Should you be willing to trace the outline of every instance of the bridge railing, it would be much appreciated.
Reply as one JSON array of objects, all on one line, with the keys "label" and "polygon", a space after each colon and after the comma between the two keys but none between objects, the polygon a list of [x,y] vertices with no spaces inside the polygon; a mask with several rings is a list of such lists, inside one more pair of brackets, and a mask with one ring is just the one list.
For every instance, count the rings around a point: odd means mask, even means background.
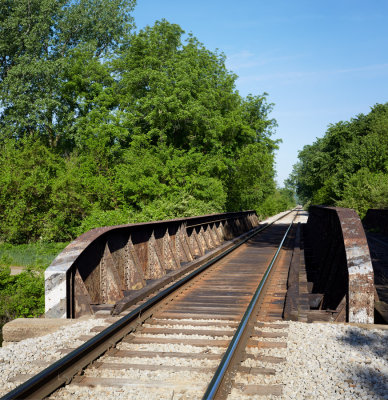
[{"label": "bridge railing", "polygon": [[179,269],[218,246],[258,226],[258,218],[254,211],[243,212],[226,213],[154,222],[114,226],[92,229],[76,239],[65,248],[45,271],[45,305],[46,317],[55,318],[76,318],[86,314],[93,314],[99,305],[115,304],[131,292],[141,290],[150,282],[163,278],[166,274]]},{"label": "bridge railing", "polygon": [[365,233],[358,214],[352,209],[334,207],[312,206],[309,209],[309,216],[306,228],[306,246],[310,248],[312,264],[310,271],[313,276],[313,293],[323,293],[321,309],[336,309],[346,299],[346,320],[350,322],[367,323],[374,323],[374,277],[372,265]]}]

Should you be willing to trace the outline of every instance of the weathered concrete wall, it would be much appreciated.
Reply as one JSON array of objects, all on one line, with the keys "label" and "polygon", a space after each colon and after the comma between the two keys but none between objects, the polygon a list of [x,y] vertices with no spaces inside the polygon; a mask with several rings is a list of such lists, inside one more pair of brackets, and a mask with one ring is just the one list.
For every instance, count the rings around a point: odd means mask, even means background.
[{"label": "weathered concrete wall", "polygon": [[87,314],[93,314],[93,307],[99,304],[115,304],[130,292],[144,288],[148,281],[160,279],[170,271],[177,270],[187,263],[241,234],[247,232],[258,225],[257,215],[253,210],[244,212],[216,214],[203,216],[138,224],[132,224],[94,229],[80,236],[65,248],[45,271],[45,304],[46,316],[50,318],[75,318]]},{"label": "weathered concrete wall", "polygon": [[322,305],[322,309],[336,309],[344,297],[346,297],[347,311],[347,318],[348,322],[365,323],[374,323],[374,281],[373,270],[367,242],[362,224],[357,213],[351,209],[330,207],[312,206],[309,210],[309,217],[307,225],[307,243],[310,248],[316,268],[314,280],[313,292],[324,294]]}]

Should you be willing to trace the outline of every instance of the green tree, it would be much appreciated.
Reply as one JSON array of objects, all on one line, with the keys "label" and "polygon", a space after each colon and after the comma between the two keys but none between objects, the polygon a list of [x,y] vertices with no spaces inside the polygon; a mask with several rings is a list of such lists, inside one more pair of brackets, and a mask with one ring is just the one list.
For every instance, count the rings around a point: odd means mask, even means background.
[{"label": "green tree", "polygon": [[[69,91],[69,85],[76,80],[73,75],[69,77],[69,62],[74,64],[73,58],[79,58],[85,49],[88,57],[83,56],[84,68],[89,71],[110,57],[124,36],[129,33],[132,20],[130,14],[134,5],[134,0],[4,0],[0,4],[0,128],[4,136],[18,138],[37,135],[53,148],[67,139],[67,135],[75,118],[82,113],[85,95]],[[88,91],[93,92],[93,82],[87,82],[76,82]],[[102,85],[107,76],[99,72],[90,79],[94,81],[97,75]]]},{"label": "green tree", "polygon": [[[201,210],[213,212],[225,209],[234,210],[246,207],[257,207],[261,200],[274,191],[273,153],[278,143],[270,138],[276,122],[268,117],[274,105],[266,103],[266,94],[256,96],[250,95],[243,100],[235,89],[236,76],[226,70],[223,55],[209,51],[190,34],[185,41],[181,38],[184,32],[179,26],[163,20],[130,36],[129,40],[120,48],[120,56],[112,61],[112,67],[116,81],[113,90],[106,88],[94,104],[92,109],[80,122],[78,135],[85,149],[111,157],[111,165],[115,165],[117,187],[117,192],[122,194],[121,205],[131,220],[174,217]],[[191,160],[201,165],[212,166],[197,176],[197,168]],[[243,171],[243,163],[253,161],[257,168]],[[96,209],[96,217],[91,216],[91,221],[99,221],[102,214]],[[186,207],[180,207],[176,198],[185,199]],[[253,174],[243,182],[241,173]],[[205,201],[209,204],[196,209],[195,205]],[[165,211],[157,212],[156,203]],[[250,180],[255,182],[255,186],[249,188]],[[237,197],[228,201],[227,196]]]},{"label": "green tree", "polygon": [[[224,55],[209,51],[190,34],[184,43],[182,39],[183,31],[179,26],[162,20],[132,36],[128,44],[122,48],[121,55],[113,64],[120,76],[117,89],[120,94],[119,114],[123,125],[129,130],[132,140],[153,144],[163,143],[187,150],[193,148],[206,152],[218,152],[229,155],[234,154],[236,150],[246,144],[259,140],[265,140],[270,134],[274,121],[267,118],[272,106],[267,104],[265,96],[251,96],[243,100],[235,89],[236,76],[226,70]],[[274,144],[268,140],[269,146]]]},{"label": "green tree", "polygon": [[309,146],[305,146],[299,154],[299,161],[294,167],[293,178],[296,183],[298,196],[305,202],[316,204],[338,205],[356,208],[362,216],[368,207],[381,206],[385,204],[383,200],[385,188],[384,178],[388,171],[388,104],[376,104],[367,115],[360,114],[346,123],[342,121],[336,124],[330,125],[324,137]]},{"label": "green tree", "polygon": [[[54,2],[31,2],[32,10],[26,10],[28,2],[21,0],[8,8],[6,22],[19,21],[22,32],[29,20],[20,20],[26,11],[30,19],[34,16],[34,29],[40,30],[38,15],[42,18],[41,38],[37,31],[31,38],[35,45],[15,55],[0,84],[2,111],[0,128],[5,138],[1,144],[0,165],[6,173],[0,178],[0,217],[4,218],[0,230],[0,239],[17,243],[40,240],[49,241],[68,241],[85,230],[98,226],[254,208],[258,209],[268,196],[275,194],[273,155],[278,142],[270,138],[277,122],[269,118],[273,105],[267,102],[267,94],[241,97],[235,88],[236,76],[225,68],[225,55],[207,50],[193,35],[183,36],[184,32],[179,26],[163,20],[136,33],[129,33],[131,1],[86,0]],[[22,70],[27,63],[27,55],[32,59],[31,68],[36,68],[35,61],[44,63],[35,71],[46,74],[47,82],[34,75],[27,79],[23,74],[14,76],[12,71]],[[16,90],[18,78],[22,85],[32,85],[30,91],[21,90],[12,103],[7,87]],[[25,110],[18,105],[22,98]],[[4,54],[11,53],[9,44]],[[46,106],[54,102],[50,110]]]},{"label": "green tree", "polygon": [[237,210],[258,209],[265,198],[274,192],[275,188],[274,178],[275,174],[273,166],[273,154],[268,151],[263,143],[254,143],[246,146],[241,150],[230,178],[229,186],[230,188],[228,202],[229,200],[228,208],[232,210]]},{"label": "green tree", "polygon": [[51,207],[50,198],[53,188],[53,183],[60,170],[64,168],[64,162],[60,157],[52,153],[39,141],[24,139],[17,142],[10,140],[5,141],[0,147],[0,188],[0,217],[1,221],[0,228],[0,240],[18,243],[22,243],[39,239],[44,225],[45,216]]},{"label": "green tree", "polygon": [[294,197],[294,192],[287,188],[278,188],[263,200],[256,211],[260,217],[275,215],[285,210],[291,209],[296,205]]},{"label": "green tree", "polygon": [[388,208],[388,174],[380,172],[376,173],[371,172],[368,168],[362,168],[351,176],[349,180],[346,182],[342,198],[336,205],[355,209],[357,211],[361,218],[363,218],[369,208]]}]

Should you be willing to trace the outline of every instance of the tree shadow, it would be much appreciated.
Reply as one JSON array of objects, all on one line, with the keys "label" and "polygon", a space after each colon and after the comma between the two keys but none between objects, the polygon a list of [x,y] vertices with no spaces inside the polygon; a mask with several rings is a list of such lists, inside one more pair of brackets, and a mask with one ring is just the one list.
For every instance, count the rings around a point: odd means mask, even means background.
[{"label": "tree shadow", "polygon": [[[355,349],[358,353],[353,361],[351,356],[348,371],[349,379],[345,380],[353,390],[355,396],[358,394],[363,396],[367,394],[376,399],[383,399],[388,400],[388,373],[386,372],[388,368],[388,331],[375,332],[368,330],[363,330],[355,328],[350,328],[343,336],[339,337],[339,341],[347,344]],[[372,352],[371,356],[379,359],[378,365],[362,351],[366,347]],[[360,388],[362,393],[357,393]]]}]

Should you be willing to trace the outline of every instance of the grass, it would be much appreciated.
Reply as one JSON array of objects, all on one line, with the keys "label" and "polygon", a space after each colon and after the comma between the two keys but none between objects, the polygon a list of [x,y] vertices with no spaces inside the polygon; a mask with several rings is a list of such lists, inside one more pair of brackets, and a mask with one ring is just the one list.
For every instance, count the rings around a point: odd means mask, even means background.
[{"label": "grass", "polygon": [[58,254],[66,247],[68,243],[49,243],[37,242],[37,243],[14,245],[7,243],[0,243],[0,266],[18,266],[29,267],[35,269],[43,269],[47,268]]}]

